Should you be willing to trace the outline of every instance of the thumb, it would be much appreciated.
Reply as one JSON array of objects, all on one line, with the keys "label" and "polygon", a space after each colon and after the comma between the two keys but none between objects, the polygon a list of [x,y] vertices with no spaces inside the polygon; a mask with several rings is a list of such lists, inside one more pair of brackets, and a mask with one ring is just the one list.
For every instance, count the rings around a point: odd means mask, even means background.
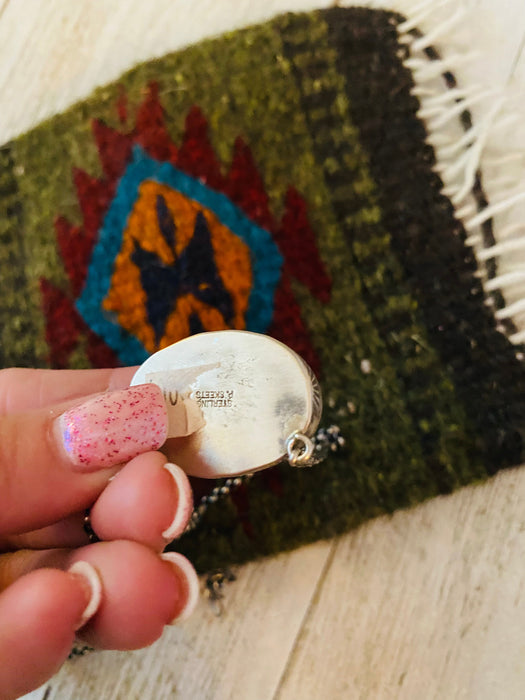
[{"label": "thumb", "polygon": [[166,407],[161,390],[155,384],[147,384],[93,396],[83,403],[78,402],[0,417],[0,535],[8,535],[42,527],[90,505],[104,488],[110,476],[115,473],[115,468],[141,453],[158,449],[166,440],[168,424]]}]

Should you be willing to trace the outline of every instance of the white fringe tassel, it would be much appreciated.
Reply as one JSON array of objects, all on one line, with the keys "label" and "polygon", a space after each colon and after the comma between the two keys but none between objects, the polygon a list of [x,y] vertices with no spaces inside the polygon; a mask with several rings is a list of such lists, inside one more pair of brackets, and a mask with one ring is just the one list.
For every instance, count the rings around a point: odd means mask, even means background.
[{"label": "white fringe tassel", "polygon": [[[467,243],[474,249],[480,268],[480,274],[487,296],[487,305],[496,306],[494,293],[505,305],[496,309],[495,316],[499,322],[511,320],[515,329],[509,336],[513,343],[525,343],[525,150],[502,146],[505,135],[520,128],[520,119],[509,106],[509,96],[502,90],[480,85],[462,87],[461,70],[474,61],[476,53],[454,47],[449,55],[443,55],[438,42],[444,36],[448,45],[455,45],[450,40],[454,33],[476,23],[468,17],[469,10],[456,0],[425,0],[410,11],[410,18],[398,26],[400,42],[408,46],[410,56],[404,62],[413,73],[416,86],[413,91],[422,105],[418,115],[424,121],[437,158],[436,171],[444,182],[443,193],[450,198],[468,234]],[[483,191],[489,204],[481,208],[472,194],[478,172],[481,173]],[[491,219],[495,242],[487,247],[480,227]],[[465,131],[459,120],[465,110],[472,111],[472,126]],[[447,88],[443,76],[449,70],[457,80],[457,86]],[[433,46],[441,57],[433,60],[424,51]],[[431,27],[422,37],[414,32],[421,27]],[[509,329],[502,323],[498,327],[503,331]],[[491,273],[487,266],[491,262]]]}]

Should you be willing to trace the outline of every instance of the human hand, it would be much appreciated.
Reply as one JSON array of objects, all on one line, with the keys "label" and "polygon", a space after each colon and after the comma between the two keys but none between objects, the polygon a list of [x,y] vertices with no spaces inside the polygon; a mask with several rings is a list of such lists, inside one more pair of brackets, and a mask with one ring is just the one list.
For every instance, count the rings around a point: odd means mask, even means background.
[{"label": "human hand", "polygon": [[[39,686],[56,672],[71,650],[75,635],[93,647],[109,649],[136,649],[150,644],[162,634],[164,626],[189,614],[197,601],[199,585],[194,569],[183,556],[175,553],[160,555],[167,542],[181,534],[192,512],[192,496],[187,476],[156,451],[166,438],[167,416],[160,390],[153,384],[127,389],[133,369],[68,371],[11,369],[0,371],[0,660],[0,700],[11,700]],[[91,545],[83,528],[84,511],[91,507],[91,525],[102,541]]]}]

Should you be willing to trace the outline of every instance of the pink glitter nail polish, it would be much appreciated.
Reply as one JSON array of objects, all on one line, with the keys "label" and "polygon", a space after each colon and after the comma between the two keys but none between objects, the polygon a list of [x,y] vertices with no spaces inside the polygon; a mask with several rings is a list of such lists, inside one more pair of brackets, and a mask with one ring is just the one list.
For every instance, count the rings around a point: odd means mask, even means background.
[{"label": "pink glitter nail polish", "polygon": [[95,397],[61,415],[57,420],[57,427],[61,435],[64,447],[73,465],[84,471],[91,471],[96,469],[118,465],[146,451],[158,449],[166,440],[168,424],[167,411],[161,390],[154,384],[144,384],[122,390],[105,393]]}]

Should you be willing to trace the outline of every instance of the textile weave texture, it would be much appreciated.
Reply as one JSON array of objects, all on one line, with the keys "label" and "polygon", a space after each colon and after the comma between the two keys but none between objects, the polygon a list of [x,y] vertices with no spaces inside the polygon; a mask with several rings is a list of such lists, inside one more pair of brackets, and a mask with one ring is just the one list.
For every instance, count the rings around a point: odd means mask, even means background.
[{"label": "textile weave texture", "polygon": [[[281,16],[267,23],[210,40],[137,67],[77,105],[0,148],[0,361],[3,366],[78,368],[140,363],[156,350],[195,332],[234,328],[270,334],[296,350],[319,376],[325,399],[323,426],[338,425],[346,445],[314,468],[298,470],[282,464],[260,473],[208,508],[199,526],[174,544],[203,571],[265,555],[348,530],[366,519],[448,491],[524,461],[525,369],[516,349],[496,326],[492,310],[486,304],[474,254],[465,244],[466,233],[433,168],[434,155],[412,91],[415,79],[403,62],[408,50],[398,39],[399,15],[381,9],[335,8],[316,12]],[[193,480],[197,498],[216,484]]]}]

